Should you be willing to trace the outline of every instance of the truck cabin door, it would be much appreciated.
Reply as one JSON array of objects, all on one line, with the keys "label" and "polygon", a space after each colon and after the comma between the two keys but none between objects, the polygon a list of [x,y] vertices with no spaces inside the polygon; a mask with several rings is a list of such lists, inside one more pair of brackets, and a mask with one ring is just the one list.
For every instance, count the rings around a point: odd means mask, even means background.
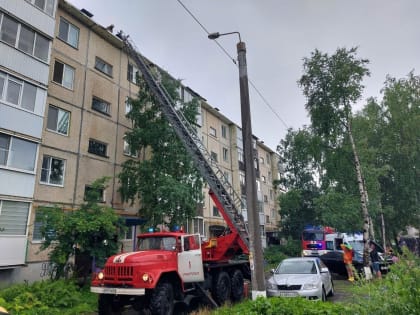
[{"label": "truck cabin door", "polygon": [[178,268],[180,276],[184,282],[197,282],[204,281],[204,276],[202,256],[200,234],[195,234],[193,235],[185,235],[181,236],[181,250],[178,254]]}]

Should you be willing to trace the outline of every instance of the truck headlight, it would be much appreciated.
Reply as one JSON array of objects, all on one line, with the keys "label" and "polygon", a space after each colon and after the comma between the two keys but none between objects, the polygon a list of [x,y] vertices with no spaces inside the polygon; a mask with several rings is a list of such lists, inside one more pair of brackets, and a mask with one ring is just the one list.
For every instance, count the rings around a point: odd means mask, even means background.
[{"label": "truck headlight", "polygon": [[104,278],[104,273],[103,272],[99,272],[97,276],[98,279],[101,280]]}]

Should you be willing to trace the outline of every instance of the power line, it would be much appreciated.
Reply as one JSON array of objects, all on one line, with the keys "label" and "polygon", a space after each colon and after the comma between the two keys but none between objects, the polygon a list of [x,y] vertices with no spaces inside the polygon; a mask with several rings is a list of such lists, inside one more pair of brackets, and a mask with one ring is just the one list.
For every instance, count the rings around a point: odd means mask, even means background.
[{"label": "power line", "polygon": [[[274,114],[282,123],[285,127],[287,130],[289,127],[285,122],[274,109],[252,81],[248,76],[248,81],[249,83],[261,98],[265,104]],[[183,3],[181,0],[177,0],[178,2],[185,10],[196,22],[204,31],[208,36],[210,33],[206,28],[195,16]],[[238,67],[237,63],[234,57],[232,57],[222,45],[215,38],[214,42],[216,42],[217,46],[223,51],[225,55],[229,57],[230,60],[234,63],[236,67]]]}]

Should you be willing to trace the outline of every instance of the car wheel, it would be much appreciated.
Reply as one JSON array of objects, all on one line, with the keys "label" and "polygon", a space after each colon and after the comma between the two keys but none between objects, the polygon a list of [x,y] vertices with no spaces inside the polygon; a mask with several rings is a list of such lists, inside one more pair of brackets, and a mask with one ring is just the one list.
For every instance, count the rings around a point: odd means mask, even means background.
[{"label": "car wheel", "polygon": [[326,294],[324,286],[322,289],[322,302],[326,302]]},{"label": "car wheel", "polygon": [[334,284],[332,280],[331,281],[331,289],[328,295],[328,297],[330,297],[334,296]]}]

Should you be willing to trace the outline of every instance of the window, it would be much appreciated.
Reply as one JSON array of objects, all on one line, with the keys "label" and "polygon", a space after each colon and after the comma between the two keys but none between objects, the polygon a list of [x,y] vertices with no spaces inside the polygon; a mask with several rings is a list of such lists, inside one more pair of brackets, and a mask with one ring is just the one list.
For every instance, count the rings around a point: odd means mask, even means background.
[{"label": "window", "polygon": [[85,188],[84,199],[86,200],[90,200],[100,202],[105,202],[104,193],[104,189],[102,188],[94,188],[90,186],[86,185]]},{"label": "window", "polygon": [[204,219],[201,217],[196,217],[194,218],[193,219],[193,229],[192,233],[198,233],[203,236],[204,236]]},{"label": "window", "polygon": [[14,137],[4,134],[0,134],[0,166],[2,166],[25,170],[28,171],[34,171],[35,165],[35,161],[37,150],[37,144],[33,142]]},{"label": "window", "polygon": [[245,173],[242,171],[240,171],[239,174],[239,180],[241,185],[244,186],[245,186]]},{"label": "window", "polygon": [[238,161],[240,162],[244,162],[244,154],[241,148],[240,150],[238,147]]},{"label": "window", "polygon": [[140,75],[139,69],[135,66],[131,64],[128,64],[128,66],[127,79],[131,82],[137,84],[137,75]]},{"label": "window", "polygon": [[227,137],[227,127],[224,125],[222,125],[221,128],[222,137],[226,139]]},{"label": "window", "polygon": [[265,176],[261,176],[262,182],[265,183],[266,183],[266,177]]},{"label": "window", "polygon": [[44,239],[42,236],[41,230],[43,226],[43,222],[44,214],[43,215],[42,211],[36,211],[35,215],[33,231],[32,240],[35,241],[43,241]]},{"label": "window", "polygon": [[264,164],[264,159],[265,158],[261,157],[258,159],[260,160],[260,164]]},{"label": "window", "polygon": [[107,102],[96,97],[93,97],[92,102],[92,109],[93,109],[104,114],[109,115],[110,113],[110,103]]},{"label": "window", "polygon": [[124,138],[124,146],[123,151],[125,155],[133,157],[138,157],[138,153],[137,150],[133,150],[127,141]]},{"label": "window", "polygon": [[218,208],[215,206],[213,206],[213,216],[220,216]]},{"label": "window", "polygon": [[96,140],[90,139],[89,142],[88,152],[94,154],[105,157],[107,157],[107,145],[103,143]]},{"label": "window", "polygon": [[270,200],[274,200],[273,199],[274,194],[272,189],[271,188],[269,194],[270,192]]},{"label": "window", "polygon": [[266,160],[267,164],[271,164],[271,160],[270,155],[269,153],[266,153]]},{"label": "window", "polygon": [[34,45],[35,36],[35,32],[26,27],[22,26],[20,32],[20,36],[18,44],[18,48],[27,53],[32,54]]},{"label": "window", "polygon": [[48,111],[47,128],[48,130],[56,132],[63,135],[68,135],[69,126],[70,118],[70,112],[66,111],[54,106],[50,105]]},{"label": "window", "polygon": [[132,106],[130,102],[130,98],[128,97],[126,97],[125,104],[125,112],[126,116],[130,111],[131,113],[132,107]]},{"label": "window", "polygon": [[266,195],[264,195],[264,202],[267,203],[268,203],[268,196]]},{"label": "window", "polygon": [[223,159],[226,163],[228,160],[228,150],[227,148],[223,148]]},{"label": "window", "polygon": [[56,158],[49,156],[44,156],[43,158],[41,176],[41,182],[46,184],[63,186],[64,182],[65,162],[64,160]]},{"label": "window", "polygon": [[49,15],[52,16],[54,15],[55,1],[56,0],[26,0],[37,7]]},{"label": "window", "polygon": [[60,17],[59,31],[58,38],[59,38],[75,48],[78,48],[79,30],[79,28],[70,23],[66,20],[64,18]]},{"label": "window", "polygon": [[125,230],[121,230],[119,237],[122,240],[132,240],[133,238],[134,230],[134,226],[128,226],[124,227],[126,228]]},{"label": "window", "polygon": [[268,181],[271,182],[272,182],[272,174],[269,170],[268,175]]},{"label": "window", "polygon": [[30,203],[25,202],[13,201],[0,200],[0,236],[9,235],[13,235],[26,236],[26,232],[29,210]]},{"label": "window", "polygon": [[48,59],[49,47],[49,40],[46,38],[38,34],[35,34],[36,38],[35,40],[34,55],[35,56],[45,61],[49,60]]},{"label": "window", "polygon": [[212,162],[216,162],[216,163],[218,162],[218,158],[217,153],[216,153],[212,151],[211,152],[211,158]]},{"label": "window", "polygon": [[37,95],[38,89],[36,86],[12,76],[0,71],[0,99],[12,104],[33,112],[35,108],[36,97]]},{"label": "window", "polygon": [[67,88],[72,90],[73,88],[74,75],[75,71],[74,68],[71,67],[65,64],[58,61],[55,61],[54,67],[53,80],[55,82]]},{"label": "window", "polygon": [[19,23],[13,19],[3,14],[3,18],[0,33],[0,39],[5,42],[13,46],[15,46],[16,42]]},{"label": "window", "polygon": [[96,57],[95,62],[95,68],[100,71],[112,77],[112,72],[113,68],[112,65],[109,64],[103,60],[98,57]]},{"label": "window", "polygon": [[0,31],[0,40],[1,40],[20,50],[24,52],[40,59],[44,61],[48,61],[48,57],[50,41],[45,37],[31,29],[18,22],[5,14],[0,14],[0,21],[2,16],[2,21]]},{"label": "window", "polygon": [[214,137],[217,137],[216,129],[212,127],[210,127],[209,130],[209,134]]}]

